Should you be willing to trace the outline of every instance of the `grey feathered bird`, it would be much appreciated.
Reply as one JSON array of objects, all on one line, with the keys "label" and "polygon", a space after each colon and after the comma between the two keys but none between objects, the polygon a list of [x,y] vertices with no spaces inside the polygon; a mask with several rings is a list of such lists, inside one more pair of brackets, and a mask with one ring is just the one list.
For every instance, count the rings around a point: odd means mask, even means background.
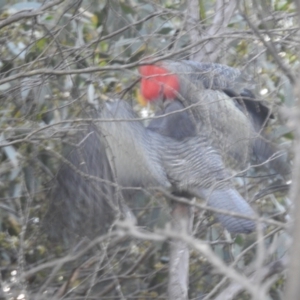
[{"label": "grey feathered bird", "polygon": [[[248,204],[231,185],[219,154],[210,146],[209,139],[205,134],[197,135],[196,125],[192,122],[188,111],[178,113],[183,107],[180,102],[173,101],[166,105],[165,111],[171,115],[154,120],[147,129],[140,121],[132,121],[136,116],[129,105],[123,101],[118,101],[106,104],[103,110],[97,113],[98,117],[111,119],[112,122],[102,122],[89,126],[87,132],[78,136],[77,141],[80,146],[72,150],[67,159],[69,163],[64,163],[59,170],[52,190],[49,196],[51,200],[44,222],[50,235],[55,238],[63,237],[68,242],[73,240],[78,235],[92,238],[104,232],[114,219],[115,212],[114,208],[120,204],[119,197],[124,196],[125,200],[130,200],[135,187],[139,188],[162,187],[176,194],[181,192],[207,199],[209,205],[216,208],[228,210],[249,216],[253,216],[254,212]],[[253,221],[220,215],[219,219],[230,232],[250,232],[256,227]],[[115,119],[124,119],[121,122]],[[126,212],[126,207],[122,209]]]}]

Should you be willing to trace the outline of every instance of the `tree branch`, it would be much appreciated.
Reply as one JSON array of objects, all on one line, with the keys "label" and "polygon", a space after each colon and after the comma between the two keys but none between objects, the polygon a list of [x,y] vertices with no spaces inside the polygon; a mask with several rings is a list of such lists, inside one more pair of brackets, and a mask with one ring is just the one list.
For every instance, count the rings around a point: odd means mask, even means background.
[{"label": "tree branch", "polygon": [[30,18],[35,17],[41,14],[46,10],[50,8],[63,2],[65,1],[63,0],[57,0],[46,4],[39,8],[35,10],[22,12],[17,13],[12,15],[8,18],[0,22],[0,29],[13,23],[21,20]]},{"label": "tree branch", "polygon": [[[217,0],[215,6],[215,15],[211,26],[205,32],[201,33],[201,30],[197,29],[200,23],[200,17],[199,19],[200,11],[199,4],[198,0],[188,0],[187,19],[187,29],[189,32],[191,41],[195,42],[200,40],[204,38],[211,37],[215,36],[216,34],[221,35],[227,31],[227,26],[230,22],[231,18],[235,11],[237,6],[237,1],[235,0],[223,1],[225,0]],[[198,61],[208,61],[215,62],[220,54],[222,49],[221,45],[223,44],[223,49],[232,39],[226,39],[226,41],[223,39],[217,41],[213,39],[207,41],[204,45],[199,44],[198,46],[193,48],[193,52],[191,55],[191,59]]]}]

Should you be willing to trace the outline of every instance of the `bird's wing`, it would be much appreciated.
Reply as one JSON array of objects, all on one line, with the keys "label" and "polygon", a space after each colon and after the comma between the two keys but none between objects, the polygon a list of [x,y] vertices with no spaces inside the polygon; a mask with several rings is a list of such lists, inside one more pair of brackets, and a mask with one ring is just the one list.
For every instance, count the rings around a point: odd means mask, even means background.
[{"label": "bird's wing", "polygon": [[133,111],[129,104],[124,101],[114,101],[105,105],[101,111],[101,117],[107,122],[100,122],[99,127],[106,141],[107,147],[107,154],[109,158],[116,175],[116,180],[121,186],[128,187],[141,187],[158,186],[167,187],[171,186],[161,165],[159,157],[154,149],[156,145],[153,145],[147,131],[144,126]]},{"label": "bird's wing", "polygon": [[79,235],[86,236],[92,238],[104,232],[114,219],[114,209],[118,204],[118,193],[116,193],[112,171],[106,155],[105,146],[101,140],[101,135],[95,126],[90,125],[84,134],[78,134],[76,141],[79,145],[70,152],[65,159],[68,161],[62,164],[58,172],[53,186],[49,195],[49,205],[48,210],[43,221],[43,225],[51,238],[62,238],[67,241],[71,240]]}]

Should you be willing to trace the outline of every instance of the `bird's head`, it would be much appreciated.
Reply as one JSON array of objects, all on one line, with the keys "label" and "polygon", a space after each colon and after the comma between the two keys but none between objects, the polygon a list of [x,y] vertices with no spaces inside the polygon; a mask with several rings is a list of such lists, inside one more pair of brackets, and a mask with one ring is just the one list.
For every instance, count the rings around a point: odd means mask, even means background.
[{"label": "bird's head", "polygon": [[163,67],[155,65],[144,65],[139,68],[139,72],[142,76],[140,88],[140,93],[143,99],[147,102],[155,102],[159,100],[170,100],[175,99],[180,88],[179,79],[177,75],[172,73]]}]

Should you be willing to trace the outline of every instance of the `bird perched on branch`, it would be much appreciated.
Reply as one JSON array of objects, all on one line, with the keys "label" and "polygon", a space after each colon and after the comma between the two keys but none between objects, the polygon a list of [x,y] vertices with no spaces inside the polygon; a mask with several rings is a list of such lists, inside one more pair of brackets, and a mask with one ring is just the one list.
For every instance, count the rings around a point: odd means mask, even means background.
[{"label": "bird perched on branch", "polygon": [[[273,156],[277,149],[266,140],[261,132],[271,115],[267,107],[255,99],[253,93],[248,89],[249,83],[238,70],[218,64],[210,64],[187,61],[176,62],[172,61],[165,61],[157,65],[141,66],[141,93],[148,101],[157,102],[163,101],[163,108],[155,114],[162,117],[153,119],[147,129],[138,121],[130,121],[131,126],[119,126],[125,122],[105,123],[94,128],[101,134],[93,134],[92,143],[85,142],[81,147],[86,159],[90,159],[90,168],[86,173],[114,181],[124,187],[142,187],[159,186],[167,189],[192,192],[205,198],[209,197],[207,191],[213,186],[212,181],[220,182],[228,177],[224,166],[232,166],[240,170],[245,167],[253,153],[259,162],[263,162]],[[56,191],[57,199],[64,195],[64,199],[73,198],[84,202],[86,207],[93,207],[92,203],[99,199],[95,185],[91,186],[88,180],[84,180],[71,168],[65,166],[58,174],[58,179],[62,181]],[[230,181],[226,181],[228,189],[219,197],[213,197],[220,192],[216,189],[211,197],[210,205],[224,208],[228,205],[232,211],[253,215],[252,209],[231,186]],[[272,160],[271,165],[275,170],[284,175],[289,172],[289,165],[280,158]],[[130,119],[136,117],[128,107],[119,104],[118,114]],[[208,160],[215,158],[220,169],[220,178],[214,177],[214,168],[219,169],[202,158],[207,154]],[[71,163],[80,168],[82,167],[79,152],[75,151],[70,157]],[[102,173],[100,162],[108,161],[111,174],[108,176]],[[254,229],[254,223],[243,220],[248,225],[239,227],[242,232],[248,232]],[[69,193],[74,185],[84,193]],[[193,173],[194,166],[203,161],[202,166]],[[203,188],[206,184],[204,179],[209,178],[208,189]],[[232,231],[236,231],[236,227],[226,226]],[[99,202],[95,207],[101,209]],[[109,151],[113,145],[115,150]],[[196,183],[195,190],[192,183]],[[109,193],[114,194],[115,189]]]},{"label": "bird perched on branch", "polygon": [[[257,100],[249,89],[250,83],[239,70],[224,65],[208,63],[201,63],[190,61],[173,61],[169,60],[161,62],[156,65],[147,65],[140,67],[141,81],[141,94],[148,102],[159,103],[166,101],[176,101],[181,103],[190,114],[190,118],[196,125],[198,132],[204,132],[211,136],[214,148],[219,151],[227,165],[240,170],[245,168],[253,155],[258,163],[263,163],[269,160],[272,168],[283,176],[290,174],[290,166],[281,156],[277,148],[268,141],[263,131],[265,126],[272,115],[267,107]],[[179,124],[175,127],[181,131],[181,136],[190,131],[187,127],[181,128]],[[160,127],[156,119],[150,126]],[[162,116],[165,112],[162,107],[157,113]],[[163,130],[170,131],[170,127]]]},{"label": "bird perched on branch", "polygon": [[[216,208],[231,211],[248,216],[254,216],[254,211],[232,186],[222,162],[220,155],[212,148],[209,138],[205,133],[198,135],[196,125],[192,122],[188,110],[180,111],[185,108],[180,102],[172,101],[165,105],[165,113],[170,114],[166,117],[154,119],[148,127],[144,127],[141,121],[135,120],[137,116],[126,102],[122,101],[106,102],[103,109],[96,112],[96,117],[111,120],[88,126],[87,131],[76,138],[79,146],[73,149],[59,170],[50,197],[51,201],[44,223],[50,236],[56,238],[64,238],[68,243],[78,236],[87,236],[92,238],[104,232],[114,219],[116,208],[121,203],[120,198],[130,199],[135,188],[143,188],[160,187],[179,195],[197,196],[207,200],[209,205]],[[219,220],[229,231],[247,233],[255,229],[255,222],[223,215],[218,215]],[[123,205],[122,211],[126,213],[127,207]]]}]

